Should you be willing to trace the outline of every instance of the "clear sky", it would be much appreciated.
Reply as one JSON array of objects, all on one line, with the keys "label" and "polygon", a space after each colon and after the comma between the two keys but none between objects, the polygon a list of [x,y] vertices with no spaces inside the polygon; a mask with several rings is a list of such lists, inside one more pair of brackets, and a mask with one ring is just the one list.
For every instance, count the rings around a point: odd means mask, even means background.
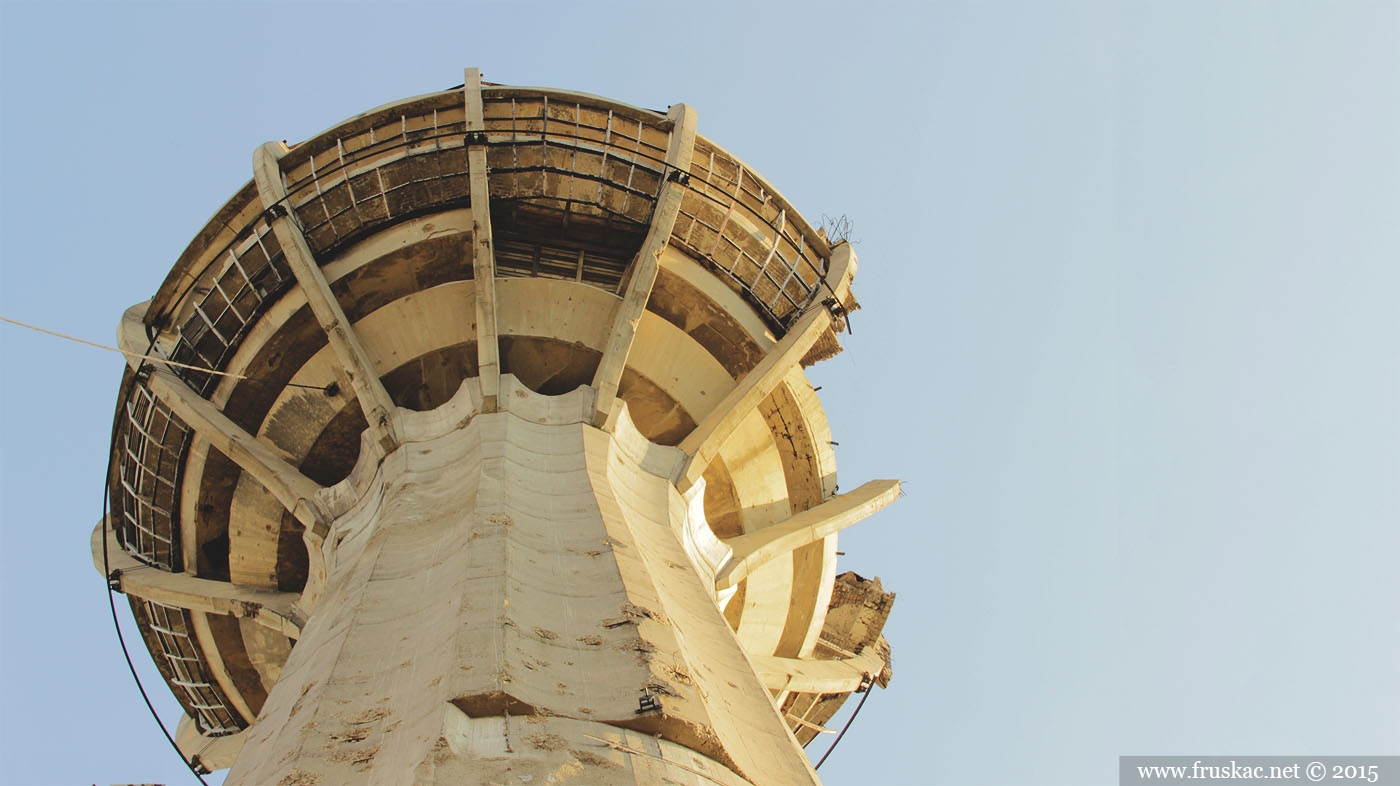
[{"label": "clear sky", "polygon": [[[843,537],[843,568],[879,577],[900,595],[888,629],[897,667],[890,690],[876,693],[821,772],[828,784],[1024,784],[1109,786],[1120,754],[1400,754],[1400,78],[1400,4],[1352,2],[563,3],[325,4],[0,2],[0,315],[109,343],[123,309],[150,297],[196,230],[250,176],[252,150],[267,139],[297,141],[375,105],[461,83],[463,66],[480,66],[487,81],[585,90],[653,109],[684,101],[698,108],[700,131],[753,164],[811,219],[843,214],[854,220],[861,303],[845,353],[813,370],[833,426],[843,486],[899,476],[908,496]],[[0,325],[0,784],[193,782],[146,714],[122,662],[87,539],[99,515],[106,447],[122,361],[116,356]],[[171,726],[179,711],[142,651],[137,656]]]}]

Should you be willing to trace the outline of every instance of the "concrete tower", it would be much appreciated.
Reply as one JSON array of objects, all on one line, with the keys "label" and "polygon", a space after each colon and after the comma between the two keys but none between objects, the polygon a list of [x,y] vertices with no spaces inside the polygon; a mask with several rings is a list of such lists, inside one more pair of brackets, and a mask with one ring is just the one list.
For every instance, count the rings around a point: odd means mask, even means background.
[{"label": "concrete tower", "polygon": [[151,300],[127,311],[118,333],[123,350],[164,360],[131,360],[118,399],[108,518],[93,531],[93,558],[129,600],[147,647],[186,712],[176,738],[187,758],[240,784],[816,784],[803,749],[850,694],[889,680],[888,647],[879,635],[893,599],[876,581],[837,572],[836,532],[891,502],[899,483],[876,480],[839,494],[828,422],[802,368],[837,353],[857,262],[848,243],[831,243],[742,161],[696,133],[696,112],[681,104],[662,114],[579,93],[483,84],[471,68],[463,86],[370,110],[294,147],[269,142],[254,153],[253,177],[200,231]]}]

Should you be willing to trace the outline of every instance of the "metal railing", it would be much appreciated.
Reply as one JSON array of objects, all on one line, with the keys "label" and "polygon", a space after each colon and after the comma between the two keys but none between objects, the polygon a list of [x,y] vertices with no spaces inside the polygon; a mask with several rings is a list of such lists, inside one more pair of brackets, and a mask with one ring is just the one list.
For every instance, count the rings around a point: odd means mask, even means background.
[{"label": "metal railing", "polygon": [[180,572],[182,565],[178,520],[179,478],[191,431],[138,380],[133,380],[118,412],[117,458],[118,467],[112,496],[118,541],[126,552],[143,563],[169,571]]},{"label": "metal railing", "polygon": [[709,263],[736,283],[740,291],[776,327],[784,328],[819,295],[820,284],[829,267],[830,252],[826,242],[763,180],[739,161],[704,138],[697,138],[689,181],[671,241]]},{"label": "metal railing", "polygon": [[[267,217],[259,217],[244,228],[216,259],[223,262],[220,266],[210,265],[203,279],[204,285],[193,292],[195,299],[187,319],[175,328],[175,340],[168,353],[171,360],[184,364],[204,366],[216,370],[223,370],[258,315],[295,282]],[[219,376],[173,365],[172,370],[207,399],[212,394]]]},{"label": "metal railing", "polygon": [[[663,115],[581,95],[541,89],[496,87],[484,89],[485,133],[481,139],[487,146],[494,217],[516,208],[529,213],[515,237],[504,220],[500,274],[574,278],[616,292],[649,224],[666,171],[665,154],[671,131]],[[323,256],[389,222],[470,204],[463,91],[458,89],[407,100],[357,117],[295,147],[283,158],[289,209],[302,226],[313,252]],[[827,243],[761,177],[711,141],[698,137],[681,210],[671,242],[715,268],[780,332],[816,298],[830,259]],[[216,250],[191,246],[157,298],[161,311],[153,321],[179,314],[174,339],[165,349],[173,359],[221,370],[234,353],[255,317],[292,284],[254,188],[246,187],[207,225],[200,238],[232,238]],[[215,386],[213,376],[187,370],[180,375],[207,397]],[[554,228],[540,237],[526,236],[543,226]]]},{"label": "metal railing", "polygon": [[182,705],[194,720],[201,734],[210,737],[226,736],[237,733],[249,724],[232,708],[226,694],[216,683],[194,637],[190,612],[184,609],[146,600],[144,604],[151,630],[158,642],[160,651],[151,654],[163,659],[171,675],[170,683]]},{"label": "metal railing", "polygon": [[464,138],[465,126],[462,110],[453,111],[450,106],[421,108],[418,114],[401,114],[347,136],[327,134],[300,145],[290,167],[285,167],[289,206],[301,224],[313,253],[322,254],[375,228],[429,210],[440,210],[456,204],[469,204],[470,187]]}]

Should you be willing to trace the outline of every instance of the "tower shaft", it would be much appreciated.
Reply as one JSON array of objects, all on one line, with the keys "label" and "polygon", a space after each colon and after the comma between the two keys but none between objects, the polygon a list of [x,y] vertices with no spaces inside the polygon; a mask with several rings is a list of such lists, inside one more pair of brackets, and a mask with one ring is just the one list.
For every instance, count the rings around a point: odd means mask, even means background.
[{"label": "tower shaft", "polygon": [[326,586],[229,776],[228,783],[501,783],[520,778],[585,783],[816,783],[811,770],[700,576],[712,575],[718,547],[698,505],[689,505],[670,481],[684,454],[646,441],[618,406],[612,432],[594,428],[591,388],[547,400],[507,376],[502,377],[500,411],[482,414],[479,387],[472,379],[452,401],[432,413],[397,412],[396,428],[406,442],[377,465],[364,461],[346,481],[322,494],[334,517],[325,547]]}]

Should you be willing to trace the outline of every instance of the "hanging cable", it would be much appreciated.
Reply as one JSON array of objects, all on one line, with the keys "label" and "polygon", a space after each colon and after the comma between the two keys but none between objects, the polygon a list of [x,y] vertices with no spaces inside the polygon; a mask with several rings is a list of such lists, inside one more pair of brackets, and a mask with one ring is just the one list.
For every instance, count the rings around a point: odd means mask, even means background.
[{"label": "hanging cable", "polygon": [[189,369],[203,373],[233,378],[240,380],[266,384],[275,384],[306,389],[318,390],[329,393],[332,385],[318,386],[262,379],[235,373],[221,371],[175,361],[158,356],[133,352],[83,339],[5,317],[0,315],[0,321],[51,336],[123,355],[132,358],[160,363],[170,367]]},{"label": "hanging cable", "polygon": [[826,752],[812,769],[818,770],[835,749],[838,744],[863,707],[865,702],[873,691],[873,685],[867,685],[860,701],[850,717],[843,726],[835,739]]},{"label": "hanging cable", "polygon": [[[104,579],[106,583],[111,617],[125,661],[145,704],[165,737],[180,759],[203,786],[209,786],[194,764],[186,759],[159,716],[138,674],[124,638],[115,606],[115,595],[108,543],[108,510],[112,464],[118,437],[118,421],[114,419],[110,438],[106,470],[103,478],[102,519],[102,551]],[[0,317],[9,323],[14,321]]]}]

